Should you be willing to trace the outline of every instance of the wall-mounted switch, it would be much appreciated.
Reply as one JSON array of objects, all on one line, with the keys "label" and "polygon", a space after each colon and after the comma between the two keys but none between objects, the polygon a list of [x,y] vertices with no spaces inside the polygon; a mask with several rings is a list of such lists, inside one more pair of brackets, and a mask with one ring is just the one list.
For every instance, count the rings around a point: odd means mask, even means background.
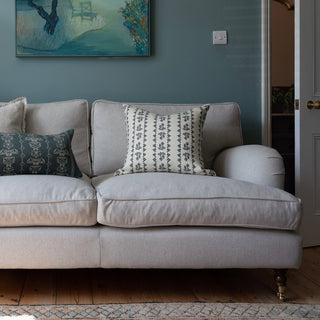
[{"label": "wall-mounted switch", "polygon": [[213,31],[213,44],[216,45],[220,45],[227,44],[227,31]]}]

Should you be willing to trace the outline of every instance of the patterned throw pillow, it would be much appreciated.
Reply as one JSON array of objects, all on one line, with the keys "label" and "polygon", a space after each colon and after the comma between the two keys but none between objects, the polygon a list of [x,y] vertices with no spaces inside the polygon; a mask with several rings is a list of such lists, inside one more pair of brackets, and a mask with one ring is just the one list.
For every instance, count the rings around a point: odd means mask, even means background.
[{"label": "patterned throw pillow", "polygon": [[69,176],[78,178],[82,176],[74,158],[71,147],[71,143],[74,129],[55,135],[41,135],[21,133],[0,133],[0,175],[34,174],[55,175]]},{"label": "patterned throw pillow", "polygon": [[19,98],[15,100],[5,104],[0,105],[0,132],[7,133],[19,133],[24,132],[25,122],[25,110],[27,102],[26,98]]},{"label": "patterned throw pillow", "polygon": [[201,149],[202,145],[202,130],[203,126],[209,106],[208,105],[197,107],[182,113],[163,116],[135,107],[128,105],[124,105],[125,109],[126,123],[128,143],[128,151],[123,169],[116,170],[115,175],[120,175],[133,173],[152,172],[166,172],[190,174],[215,175],[214,171],[204,169]]}]

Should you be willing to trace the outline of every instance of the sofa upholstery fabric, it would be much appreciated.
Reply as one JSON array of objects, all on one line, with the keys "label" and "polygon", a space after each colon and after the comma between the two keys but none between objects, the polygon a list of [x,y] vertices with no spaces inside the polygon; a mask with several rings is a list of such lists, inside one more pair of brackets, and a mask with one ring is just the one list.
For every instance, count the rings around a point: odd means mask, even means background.
[{"label": "sofa upholstery fabric", "polygon": [[31,269],[86,268],[96,268],[100,266],[100,248],[99,229],[95,227],[21,227],[19,228],[0,228],[0,268],[5,269]]},{"label": "sofa upholstery fabric", "polygon": [[[92,143],[91,148],[93,175],[96,176],[114,172],[123,166],[127,152],[127,142],[124,111],[122,103],[103,100],[98,100],[93,103],[91,118],[92,136]],[[226,148],[244,144],[243,143],[240,119],[240,113],[239,106],[234,103],[221,103],[219,104],[210,104],[203,130],[203,157],[205,168],[212,169],[212,164],[215,154]],[[167,104],[127,103],[133,106],[137,107],[159,114],[164,115],[178,113],[189,110],[194,107],[198,107],[203,104],[187,104],[181,105]]]},{"label": "sofa upholstery fabric", "polygon": [[301,261],[302,250],[296,248],[301,248],[301,236],[295,232],[287,231],[229,228],[199,227],[172,227],[128,229],[104,227],[100,229],[101,252],[101,267],[106,268],[232,268],[299,268]]},{"label": "sofa upholstery fabric", "polygon": [[285,169],[282,157],[277,150],[261,145],[245,145],[231,148],[229,148],[223,151],[215,158],[213,167],[218,176],[226,177],[231,179],[242,180],[264,185],[270,186],[282,189],[284,185],[285,175]]},{"label": "sofa upholstery fabric", "polygon": [[13,176],[0,176],[0,227],[27,226],[90,226],[96,224],[96,211],[97,205],[95,191],[91,185],[89,177],[77,178],[49,175],[17,175]]},{"label": "sofa upholstery fabric", "polygon": [[42,135],[46,135],[57,134],[74,128],[74,134],[72,142],[72,148],[77,164],[82,172],[91,177],[91,164],[89,148],[90,138],[90,125],[89,120],[90,110],[88,102],[85,100],[71,100],[71,101],[37,104],[28,104],[26,114],[26,132]]},{"label": "sofa upholstery fabric", "polygon": [[226,178],[207,176],[195,176],[170,173],[140,173],[132,175],[116,176],[105,175],[92,179],[98,194],[98,222],[105,225],[127,228],[132,228],[156,226],[172,226],[176,225],[191,226],[226,226],[273,229],[294,230],[298,228],[300,220],[300,202],[296,197],[282,190],[274,188],[243,181],[239,181]]},{"label": "sofa upholstery fabric", "polygon": [[0,133],[19,133],[24,132],[25,128],[25,110],[27,102],[26,98],[19,98],[14,100],[7,103],[0,103]]},{"label": "sofa upholstery fabric", "polygon": [[19,269],[78,268],[217,268],[298,268],[301,260],[301,236],[295,232],[286,231],[228,228],[198,227],[172,227],[129,229],[123,229],[104,226],[96,226],[92,227],[36,227],[0,228],[0,269]]}]

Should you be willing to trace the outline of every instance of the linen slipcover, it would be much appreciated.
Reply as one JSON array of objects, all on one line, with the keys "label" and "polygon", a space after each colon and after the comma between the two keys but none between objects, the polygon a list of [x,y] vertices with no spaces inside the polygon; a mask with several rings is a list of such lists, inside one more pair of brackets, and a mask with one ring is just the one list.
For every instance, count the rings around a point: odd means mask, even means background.
[{"label": "linen slipcover", "polygon": [[296,230],[299,226],[301,214],[300,201],[292,195],[282,190],[275,188],[248,182],[219,177],[177,174],[173,173],[138,173],[130,175],[116,176],[107,175],[93,178],[92,182],[97,191],[98,203],[98,222],[104,225],[126,228],[134,228],[156,226],[214,226],[292,230]]},{"label": "linen slipcover", "polygon": [[83,175],[82,179],[62,176],[48,175],[14,175],[10,176],[0,176],[0,227],[7,227],[30,226],[91,226],[97,224],[96,211],[97,207],[95,191],[90,183],[90,179]]},{"label": "linen slipcover", "polygon": [[100,232],[98,227],[30,227],[8,228],[0,228],[0,269],[40,269],[81,268],[96,268],[100,267]]},{"label": "linen slipcover", "polygon": [[0,228],[0,268],[11,269],[86,268],[227,268],[298,268],[301,262],[301,235],[291,231],[285,231],[237,228],[191,227],[172,227],[129,229],[100,226],[92,227],[37,227]]},{"label": "linen slipcover", "polygon": [[300,266],[302,253],[301,246],[301,236],[295,232],[289,231],[237,228],[205,227],[169,227],[130,229],[106,227],[100,227],[101,256],[101,267],[106,268],[194,268],[198,269],[207,268],[296,268]]}]

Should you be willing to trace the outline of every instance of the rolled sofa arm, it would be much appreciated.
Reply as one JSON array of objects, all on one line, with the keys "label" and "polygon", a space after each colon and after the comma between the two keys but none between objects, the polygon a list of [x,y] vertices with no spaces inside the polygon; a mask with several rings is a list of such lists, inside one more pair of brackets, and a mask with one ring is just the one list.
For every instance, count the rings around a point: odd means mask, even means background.
[{"label": "rolled sofa arm", "polygon": [[241,146],[229,148],[221,152],[215,159],[213,164],[213,168],[218,176],[241,180],[283,189],[285,176],[285,170],[282,156],[275,149],[260,145],[243,145]]}]

